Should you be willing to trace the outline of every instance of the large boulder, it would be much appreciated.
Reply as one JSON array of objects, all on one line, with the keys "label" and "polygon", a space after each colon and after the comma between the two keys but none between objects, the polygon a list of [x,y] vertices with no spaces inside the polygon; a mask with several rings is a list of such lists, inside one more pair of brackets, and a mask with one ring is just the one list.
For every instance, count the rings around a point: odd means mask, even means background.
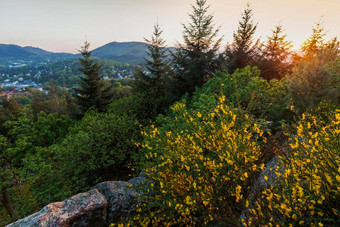
[{"label": "large boulder", "polygon": [[107,216],[107,220],[108,224],[123,220],[133,213],[134,213],[139,200],[138,199],[139,192],[134,188],[137,186],[148,181],[144,170],[138,177],[132,179],[127,182],[117,181],[109,181],[100,183],[93,187],[93,188],[98,190],[105,197],[108,202]]},{"label": "large boulder", "polygon": [[110,224],[124,219],[134,212],[139,201],[138,196],[139,192],[137,187],[141,184],[150,182],[144,169],[138,177],[132,179],[127,182],[119,181],[109,181],[97,184],[93,189],[87,192],[78,194],[61,202],[51,203],[38,212],[7,226],[8,227],[36,227],[47,226],[51,227],[88,226],[97,226],[95,227],[107,226]]},{"label": "large boulder", "polygon": [[94,189],[87,192],[78,194],[61,202],[58,202],[47,205],[40,211],[16,222],[6,226],[8,227],[25,227],[56,226],[60,227],[79,226],[106,226],[107,202],[104,196],[95,189]]}]

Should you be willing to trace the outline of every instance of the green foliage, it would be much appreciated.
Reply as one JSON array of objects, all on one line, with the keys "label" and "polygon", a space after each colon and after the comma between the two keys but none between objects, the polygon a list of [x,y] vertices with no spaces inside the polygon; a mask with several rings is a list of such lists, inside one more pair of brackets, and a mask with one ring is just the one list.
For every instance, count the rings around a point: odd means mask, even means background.
[{"label": "green foliage", "polygon": [[200,89],[197,89],[193,97],[193,102],[197,102],[199,100],[208,100],[213,98],[215,103],[216,103],[220,95],[224,95],[230,104],[231,106],[242,109],[248,114],[253,116],[258,119],[265,119],[267,126],[271,129],[275,129],[279,128],[281,124],[280,121],[283,120],[291,121],[293,114],[289,109],[290,103],[289,97],[285,92],[283,83],[276,80],[273,80],[269,82],[260,77],[260,71],[256,68],[247,67],[240,70],[236,70],[233,74],[229,74],[225,71],[219,72]]},{"label": "green foliage", "polygon": [[82,113],[82,115],[93,106],[99,111],[103,111],[106,106],[111,102],[112,96],[112,88],[111,84],[106,84],[104,80],[102,75],[100,75],[100,69],[101,67],[98,62],[94,62],[94,60],[90,58],[92,52],[88,50],[90,45],[87,41],[80,51],[83,57],[79,59],[81,66],[79,69],[83,74],[78,80],[80,86],[74,89],[76,93],[75,96]]},{"label": "green foliage", "polygon": [[57,164],[57,168],[65,181],[69,190],[74,193],[85,190],[97,183],[107,180],[112,180],[117,179],[121,180],[127,177],[130,172],[129,167],[133,162],[133,158],[136,152],[136,148],[133,141],[139,136],[139,130],[138,123],[133,116],[130,116],[120,110],[120,114],[109,113],[99,113],[95,110],[91,110],[73,127],[71,128],[69,133],[62,142],[50,147],[50,151],[53,155],[53,159]]},{"label": "green foliage", "polygon": [[[340,212],[339,206],[340,200],[340,111],[333,106],[323,104],[314,110],[303,114],[301,118],[294,126],[294,132],[288,132],[290,139],[290,151],[284,153],[279,156],[279,164],[274,171],[277,178],[275,185],[270,185],[260,193],[263,195],[258,199],[256,205],[251,210],[251,215],[245,222],[249,225],[268,225],[270,222],[284,226],[291,224],[295,226],[299,225],[308,226],[336,226],[340,224],[339,216]],[[252,224],[248,223],[252,220]]]},{"label": "green foliage", "polygon": [[135,118],[141,125],[146,126],[150,124],[154,120],[155,120],[158,114],[163,114],[166,112],[167,108],[172,100],[165,96],[157,96],[157,94],[154,90],[150,90],[150,91],[133,95],[113,102],[108,106],[107,111],[108,113],[121,114],[127,114],[127,115]]},{"label": "green foliage", "polygon": [[248,65],[255,66],[256,58],[258,57],[259,45],[259,39],[254,44],[254,35],[257,28],[257,24],[254,24],[252,20],[253,13],[251,8],[248,3],[242,14],[242,19],[239,23],[238,30],[233,33],[233,42],[227,45],[225,53],[227,60],[227,68],[230,73],[234,72],[238,68],[243,68]]},{"label": "green foliage", "polygon": [[187,107],[184,100],[173,105],[169,117],[159,117],[156,123],[162,125],[158,128],[153,126],[144,132],[145,138],[141,146],[146,158],[146,164],[148,175],[156,181],[150,187],[144,188],[141,197],[142,202],[137,210],[137,215],[133,218],[132,223],[138,223],[142,225],[186,225],[190,226],[212,224],[232,225],[237,223],[237,218],[243,206],[243,198],[250,185],[252,174],[259,170],[260,166],[256,164],[261,155],[260,148],[257,141],[263,133],[255,122],[238,110],[228,106],[225,96],[220,95],[217,102],[211,102],[201,99],[194,103],[191,107]]},{"label": "green foliage", "polygon": [[261,76],[266,79],[270,80],[274,78],[279,79],[283,78],[286,74],[290,72],[293,64],[289,61],[292,55],[291,48],[292,50],[292,42],[286,40],[287,35],[282,34],[283,30],[281,25],[277,25],[272,32],[272,36],[267,38],[267,42],[263,45],[261,53],[262,54],[261,59],[259,65],[261,72]]},{"label": "green foliage", "polygon": [[194,91],[196,86],[201,87],[207,79],[211,78],[215,72],[219,70],[222,66],[223,61],[218,53],[222,38],[217,38],[219,30],[214,28],[213,20],[213,16],[208,13],[209,6],[206,6],[206,0],[196,0],[195,6],[192,6],[193,12],[189,15],[191,22],[187,25],[183,25],[184,30],[183,33],[184,44],[178,44],[178,48],[175,53],[172,54],[173,59],[174,81],[173,93],[179,98],[187,92],[191,95]]},{"label": "green foliage", "polygon": [[15,98],[11,97],[7,96],[0,97],[0,134],[6,135],[4,134],[6,134],[8,130],[5,128],[3,124],[7,121],[16,117],[16,115],[20,112],[21,108],[19,104]]},{"label": "green foliage", "polygon": [[126,63],[134,65],[143,64],[145,63],[145,59],[147,56],[146,51],[147,53],[147,47],[145,43],[141,42],[112,42],[96,49],[93,53],[93,55],[102,59],[108,59]]},{"label": "green foliage", "polygon": [[63,115],[70,117],[76,116],[79,112],[79,110],[74,99],[67,90],[59,87],[56,87],[52,81],[50,81],[50,86],[46,88],[46,93],[42,91],[35,89],[30,89],[30,107],[34,115],[37,116],[40,112],[44,112],[48,114],[52,114]]},{"label": "green foliage", "polygon": [[[6,137],[2,135],[0,137],[0,175],[1,181],[0,186],[1,190],[9,195],[7,203],[2,193],[2,200],[7,209],[8,213],[13,217],[22,217],[36,210],[41,202],[40,197],[33,193],[31,190],[36,182],[40,182],[45,176],[53,173],[52,167],[54,164],[49,158],[49,153],[45,149],[52,144],[57,142],[67,131],[70,124],[70,119],[63,117],[59,117],[55,114],[39,113],[35,121],[33,115],[28,112],[20,112],[17,117],[7,121],[4,125],[7,129]],[[42,187],[38,189],[41,192],[48,193],[49,188]],[[13,211],[8,207],[14,207]]]},{"label": "green foliage", "polygon": [[148,50],[149,59],[145,59],[146,63],[145,68],[141,67],[136,67],[134,73],[134,84],[135,90],[139,93],[138,96],[143,97],[140,99],[142,103],[138,105],[139,113],[149,113],[149,116],[143,117],[141,118],[148,119],[154,119],[159,113],[164,113],[165,109],[169,107],[173,100],[170,96],[170,85],[171,87],[170,79],[171,71],[169,63],[167,59],[168,55],[165,44],[165,40],[161,38],[162,31],[160,26],[157,23],[154,27],[154,32],[151,40],[145,39],[148,44],[147,46]]},{"label": "green foliage", "polygon": [[148,51],[147,53],[150,59],[146,59],[145,71],[141,68],[136,68],[134,73],[135,85],[136,89],[143,92],[147,92],[153,89],[158,96],[164,96],[169,93],[170,83],[169,85],[170,68],[169,63],[167,59],[167,53],[165,44],[165,40],[161,37],[162,31],[160,26],[157,23],[154,27],[154,31],[153,35],[150,40],[146,39]]},{"label": "green foliage", "polygon": [[340,79],[339,67],[340,49],[340,42],[335,38],[327,42],[323,38],[325,34],[320,24],[316,25],[311,36],[307,41],[302,48],[303,52],[303,56],[298,58],[299,60],[293,70],[292,74],[287,77],[288,83],[288,91],[292,98],[296,107],[302,112],[312,107],[316,107],[323,100],[332,101],[336,104],[340,104],[339,93],[340,95],[340,87],[339,83]]}]

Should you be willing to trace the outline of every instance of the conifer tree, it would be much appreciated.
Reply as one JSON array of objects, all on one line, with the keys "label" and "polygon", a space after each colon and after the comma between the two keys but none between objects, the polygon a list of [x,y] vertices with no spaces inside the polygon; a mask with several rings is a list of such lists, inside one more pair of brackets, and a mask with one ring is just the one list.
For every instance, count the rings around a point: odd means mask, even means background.
[{"label": "conifer tree", "polygon": [[159,24],[157,22],[154,26],[153,36],[149,39],[144,38],[147,43],[147,47],[148,51],[147,54],[150,58],[145,58],[146,64],[146,71],[142,68],[137,68],[134,73],[135,82],[135,86],[137,90],[144,92],[148,92],[152,89],[159,96],[164,96],[168,92],[169,84],[169,77],[170,67],[167,58],[167,52],[166,48],[165,41],[161,36],[163,32]]},{"label": "conifer tree", "polygon": [[100,73],[101,65],[97,62],[90,58],[92,51],[89,51],[90,44],[86,41],[84,45],[79,52],[80,52],[82,56],[79,60],[81,65],[79,69],[83,74],[78,80],[79,86],[74,89],[76,93],[75,97],[79,106],[81,111],[83,115],[89,108],[94,107],[99,111],[103,111],[106,106],[110,103],[112,96],[112,86],[105,83],[103,77]]},{"label": "conifer tree", "polygon": [[242,19],[239,24],[237,31],[233,33],[233,43],[227,45],[226,49],[227,67],[230,73],[234,72],[238,68],[243,68],[248,65],[255,65],[256,58],[258,57],[259,51],[259,39],[254,44],[254,36],[257,26],[252,20],[253,13],[251,8],[248,3],[242,14]]},{"label": "conifer tree", "polygon": [[222,38],[217,38],[219,30],[219,28],[215,29],[213,22],[213,16],[208,13],[209,6],[206,6],[206,0],[196,0],[196,4],[192,6],[193,12],[189,16],[191,21],[186,25],[182,24],[184,29],[183,34],[184,44],[177,44],[178,50],[172,54],[173,59],[174,81],[174,93],[179,97],[187,92],[191,95],[194,91],[195,87],[201,87],[207,79],[211,78],[216,71],[222,68],[222,63],[221,56],[218,52]]},{"label": "conifer tree", "polygon": [[325,39],[326,33],[323,26],[323,22],[321,21],[315,24],[315,25],[312,29],[312,33],[308,39],[304,42],[301,48],[301,52],[302,51],[305,58],[308,57],[309,57],[314,55],[314,57],[317,53],[319,51],[324,47],[325,43]]},{"label": "conifer tree", "polygon": [[303,56],[297,56],[295,64],[291,74],[287,77],[288,83],[288,90],[293,99],[297,108],[303,111],[312,106],[324,100],[333,101],[339,105],[339,87],[340,75],[338,69],[340,54],[340,43],[336,37],[328,41],[325,39],[326,33],[322,24],[319,22],[313,27],[311,36],[304,42],[301,49]]},{"label": "conifer tree", "polygon": [[283,30],[281,25],[277,25],[272,32],[272,36],[267,37],[267,42],[263,45],[262,52],[262,57],[260,64],[259,62],[259,67],[261,71],[261,76],[268,80],[275,78],[279,79],[283,77],[291,71],[292,65],[291,60],[292,54],[291,50],[292,46],[291,41],[286,40],[287,35],[283,34]]},{"label": "conifer tree", "polygon": [[158,23],[154,25],[154,31],[151,39],[144,39],[147,43],[148,52],[147,53],[149,57],[145,59],[146,63],[145,67],[139,67],[135,69],[134,76],[135,79],[134,82],[135,89],[139,92],[141,103],[138,104],[143,108],[138,108],[139,112],[147,112],[147,119],[154,119],[158,114],[162,113],[172,104],[173,100],[172,96],[170,96],[170,78],[169,80],[171,70],[169,65],[168,54],[168,50],[166,49],[165,40],[161,36],[163,31],[162,30]]}]

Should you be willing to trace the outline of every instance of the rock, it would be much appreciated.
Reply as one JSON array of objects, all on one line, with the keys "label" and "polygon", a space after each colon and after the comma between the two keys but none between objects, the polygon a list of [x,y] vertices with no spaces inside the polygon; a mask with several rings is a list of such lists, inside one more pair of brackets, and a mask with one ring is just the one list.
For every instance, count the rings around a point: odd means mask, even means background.
[{"label": "rock", "polygon": [[18,221],[6,226],[9,227],[29,227],[52,226],[64,227],[73,226],[106,226],[107,224],[105,220],[106,218],[107,206],[107,202],[104,196],[98,192],[99,191],[95,189],[87,192],[78,194],[61,202],[52,203],[46,206],[38,212]]},{"label": "rock", "polygon": [[149,180],[147,175],[146,170],[142,170],[138,177],[133,178],[128,181],[128,183],[129,183],[133,186],[135,187],[139,185],[148,181]]},{"label": "rock", "polygon": [[[249,194],[247,198],[249,202],[249,206],[248,208],[244,208],[240,217],[240,220],[245,219],[243,220],[247,220],[252,216],[249,211],[250,209],[254,208],[254,205],[257,199],[261,197],[261,192],[263,191],[271,185],[276,186],[279,179],[275,172],[277,168],[282,168],[279,163],[280,161],[278,157],[279,156],[276,156],[268,162],[266,166],[261,172],[259,176],[252,186]],[[268,178],[266,182],[264,179],[265,175]]]},{"label": "rock", "polygon": [[132,179],[127,182],[119,181],[109,181],[97,184],[93,189],[87,192],[78,194],[61,202],[51,203],[38,212],[7,226],[8,227],[24,227],[59,226],[63,227],[76,226],[97,226],[95,227],[107,226],[112,223],[122,220],[134,212],[139,201],[138,197],[139,191],[134,187],[136,187],[145,182],[151,182],[148,178],[145,170],[143,170],[138,177]]},{"label": "rock", "polygon": [[137,204],[137,198],[138,194],[135,190],[130,188],[131,184],[126,182],[118,181],[109,181],[107,182],[100,183],[93,188],[97,189],[102,194],[103,194],[106,199],[108,203],[107,216],[107,223],[113,223],[122,220],[127,217],[130,213],[134,212]]},{"label": "rock", "polygon": [[136,205],[138,204],[138,195],[139,193],[135,187],[147,181],[148,180],[145,169],[143,170],[138,177],[131,179],[127,182],[117,181],[109,181],[100,183],[93,187],[103,194],[106,199],[108,203],[108,208],[107,221],[110,225],[110,223],[114,223],[118,221],[123,220],[133,213],[134,213],[136,209]]}]

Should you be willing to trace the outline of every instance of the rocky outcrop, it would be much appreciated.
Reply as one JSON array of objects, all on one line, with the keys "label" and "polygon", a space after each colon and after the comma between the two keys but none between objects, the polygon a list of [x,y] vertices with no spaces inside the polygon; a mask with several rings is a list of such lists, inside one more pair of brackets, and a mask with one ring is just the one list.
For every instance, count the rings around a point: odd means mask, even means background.
[{"label": "rocky outcrop", "polygon": [[32,227],[53,226],[57,227],[82,226],[108,226],[109,224],[125,218],[130,214],[133,213],[138,202],[138,192],[132,187],[149,181],[144,170],[138,177],[132,179],[127,182],[119,181],[109,181],[97,184],[93,189],[87,192],[78,194],[61,202],[52,203],[46,206],[40,211],[7,226],[8,227]]},{"label": "rocky outcrop", "polygon": [[43,226],[99,226],[103,224],[106,216],[107,206],[107,202],[104,196],[98,192],[99,191],[95,189],[87,192],[78,194],[61,202],[52,203],[46,206],[38,212],[7,226],[9,227],[34,226],[34,227]]},{"label": "rocky outcrop", "polygon": [[107,210],[107,223],[113,223],[119,221],[127,217],[130,213],[134,211],[133,207],[134,208],[137,204],[137,199],[138,193],[134,190],[129,187],[130,183],[118,181],[116,182],[104,182],[97,185],[93,188],[97,189],[102,194],[103,194],[109,204]]}]

